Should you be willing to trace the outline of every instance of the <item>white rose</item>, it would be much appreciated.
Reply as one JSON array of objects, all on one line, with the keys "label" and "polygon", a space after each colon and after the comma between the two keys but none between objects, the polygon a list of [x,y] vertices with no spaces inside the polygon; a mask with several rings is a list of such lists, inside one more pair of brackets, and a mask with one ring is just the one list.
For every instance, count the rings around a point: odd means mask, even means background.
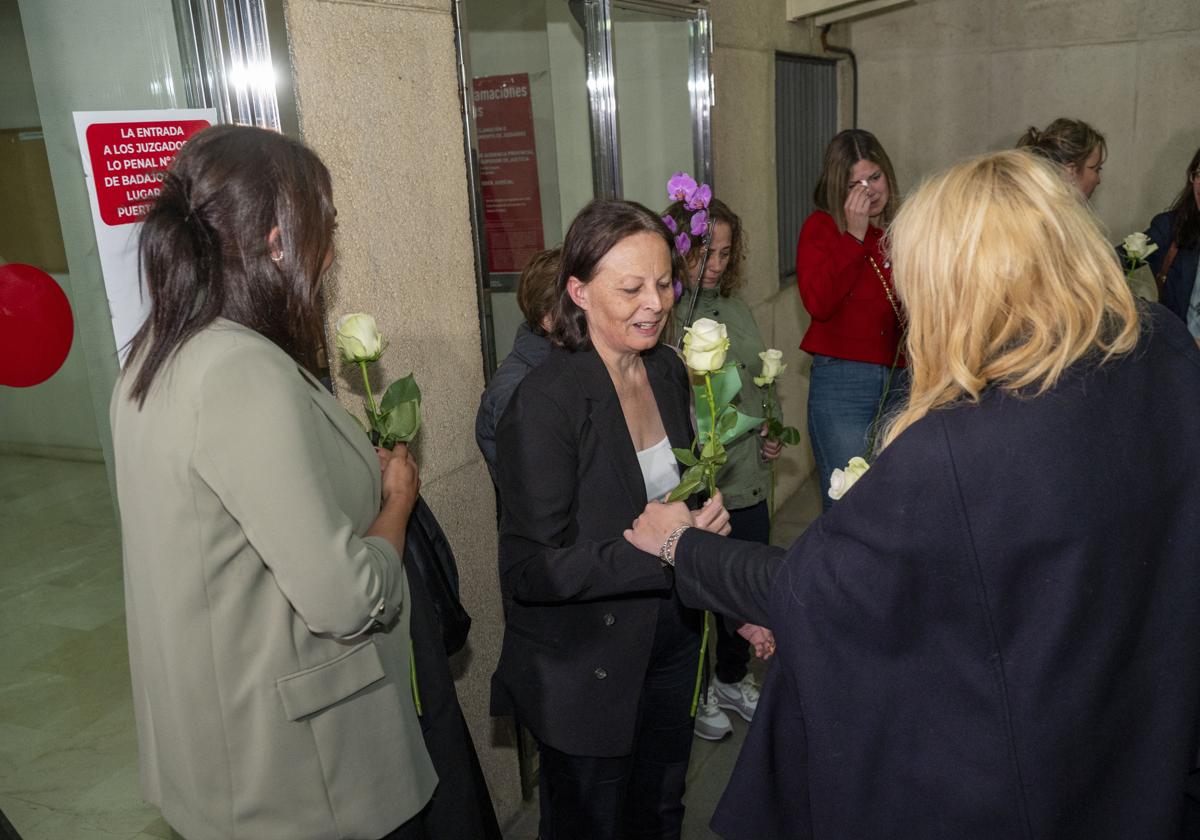
[{"label": "white rose", "polygon": [[1148,256],[1158,250],[1157,244],[1153,243],[1145,233],[1137,232],[1126,236],[1123,241],[1123,246],[1127,256],[1141,262],[1145,261]]},{"label": "white rose", "polygon": [[686,328],[683,349],[685,364],[693,371],[699,373],[715,373],[723,367],[729,346],[729,342],[725,325],[708,318],[698,319],[692,326]]},{"label": "white rose", "polygon": [[774,382],[777,377],[783,373],[787,366],[782,361],[783,353],[778,349],[769,349],[758,354],[763,363],[761,376],[754,377],[753,382],[760,387],[764,387]]},{"label": "white rose", "polygon": [[356,363],[361,361],[372,362],[379,359],[385,347],[385,342],[377,327],[375,320],[370,314],[354,313],[343,316],[337,321],[335,333],[336,344],[347,362]]},{"label": "white rose", "polygon": [[845,470],[839,469],[834,469],[831,476],[828,494],[831,499],[838,500],[846,493],[869,468],[869,464],[862,458],[857,456],[850,459]]}]

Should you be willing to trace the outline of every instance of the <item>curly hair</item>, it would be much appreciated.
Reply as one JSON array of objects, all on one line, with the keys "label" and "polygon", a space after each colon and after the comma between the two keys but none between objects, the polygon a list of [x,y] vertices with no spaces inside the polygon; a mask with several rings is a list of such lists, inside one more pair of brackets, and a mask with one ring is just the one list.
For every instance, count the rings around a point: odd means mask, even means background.
[{"label": "curly hair", "polygon": [[[714,223],[723,222],[729,225],[731,232],[731,242],[729,260],[719,282],[717,289],[720,296],[729,297],[744,285],[745,281],[742,271],[746,254],[746,238],[740,218],[723,202],[716,198],[712,198],[707,209],[709,217]],[[663,215],[673,218],[677,231],[688,232],[691,246],[684,260],[688,267],[688,277],[695,266],[694,261],[698,259],[703,242],[703,236],[692,235],[689,230],[689,222],[693,212],[687,209],[682,201],[677,201],[666,208]]]}]

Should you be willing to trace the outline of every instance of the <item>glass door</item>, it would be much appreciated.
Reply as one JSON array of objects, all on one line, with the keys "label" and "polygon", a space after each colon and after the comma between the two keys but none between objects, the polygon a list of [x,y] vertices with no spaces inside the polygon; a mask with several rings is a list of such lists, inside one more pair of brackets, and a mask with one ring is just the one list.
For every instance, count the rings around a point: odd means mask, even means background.
[{"label": "glass door", "polygon": [[700,179],[712,181],[708,123],[711,94],[707,60],[711,48],[707,10],[640,0],[457,0],[468,123],[468,144],[473,170],[483,348],[488,376],[508,352],[523,317],[516,303],[516,285],[521,269],[537,251],[558,245],[575,214],[592,198],[628,198],[658,209],[665,205],[665,183],[670,174],[684,168]]},{"label": "glass door", "polygon": [[[110,483],[109,400],[118,371],[117,346],[75,121],[75,112],[141,112],[216,107],[220,120],[287,127],[287,109],[271,108],[276,89],[265,39],[251,37],[282,0],[0,0],[0,284],[17,270],[47,275],[69,300],[74,326],[72,346],[63,366],[50,379],[16,388],[0,382],[0,639],[0,744],[0,811],[20,836],[32,840],[75,837],[169,837],[172,833],[155,808],[142,802],[125,630],[120,541]],[[272,53],[286,63],[287,50]]]},{"label": "glass door", "polygon": [[666,183],[671,174],[683,169],[699,180],[711,183],[711,161],[707,128],[711,89],[708,70],[708,45],[709,29],[706,12],[625,0],[615,0],[612,10],[613,71],[617,104],[618,144],[622,197],[661,211],[666,205]]}]

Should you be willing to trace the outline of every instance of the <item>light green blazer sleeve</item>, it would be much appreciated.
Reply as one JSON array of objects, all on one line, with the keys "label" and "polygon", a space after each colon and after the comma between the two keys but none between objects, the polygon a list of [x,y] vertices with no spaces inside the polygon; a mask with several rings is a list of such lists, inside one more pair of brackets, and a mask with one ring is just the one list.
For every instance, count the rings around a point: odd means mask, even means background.
[{"label": "light green blazer sleeve", "polygon": [[[403,570],[396,549],[383,538],[355,536],[370,523],[353,523],[332,496],[334,491],[317,434],[318,423],[327,424],[307,390],[315,387],[294,368],[281,371],[277,358],[267,354],[226,352],[207,369],[201,384],[194,456],[195,469],[234,517],[302,621],[314,633],[349,639],[379,625],[388,625],[400,608]],[[264,453],[270,453],[270,463],[264,463]]]}]

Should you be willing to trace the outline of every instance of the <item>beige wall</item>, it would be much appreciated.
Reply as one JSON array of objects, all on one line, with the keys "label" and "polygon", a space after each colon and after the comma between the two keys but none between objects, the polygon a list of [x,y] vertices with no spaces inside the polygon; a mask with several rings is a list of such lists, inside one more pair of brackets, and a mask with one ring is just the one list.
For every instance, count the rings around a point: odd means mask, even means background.
[{"label": "beige wall", "polygon": [[[713,68],[717,101],[712,113],[715,193],[741,216],[749,244],[746,286],[741,293],[753,310],[767,345],[782,350],[789,368],[779,385],[785,422],[802,430],[802,445],[786,450],[779,471],[778,499],[785,499],[798,489],[814,468],[806,427],[806,407],[811,357],[797,349],[809,322],[794,285],[779,286],[774,73],[776,52],[832,57],[822,52],[818,36],[810,22],[788,23],[783,0],[715,0],[711,7],[714,38]],[[845,34],[839,26],[830,33],[830,43],[845,44]],[[839,90],[849,90],[848,74],[840,73]]]},{"label": "beige wall", "polygon": [[860,125],[877,133],[893,160],[901,186],[910,191],[922,177],[972,154],[1011,146],[1028,125],[1043,127],[1058,115],[1084,119],[1108,136],[1109,158],[1093,203],[1115,239],[1146,224],[1183,186],[1185,168],[1200,139],[1200,4],[1195,0],[920,0],[913,5],[850,24],[851,38],[860,63]]},{"label": "beige wall", "polygon": [[[497,579],[495,514],[492,485],[473,439],[473,418],[484,382],[454,37],[450,0],[371,2],[360,0],[289,0],[287,10],[302,134],[331,168],[339,217],[338,257],[329,279],[328,321],[350,311],[372,311],[391,343],[383,361],[380,383],[414,371],[423,393],[424,426],[416,448],[421,468],[422,492],[444,526],[459,559],[464,601],[475,621],[466,655],[460,654],[458,690],[501,820],[515,811],[520,797],[515,749],[500,745],[487,709],[489,677],[499,655],[501,617]],[[352,373],[334,362],[337,396],[350,411],[362,417],[362,392]]]}]

